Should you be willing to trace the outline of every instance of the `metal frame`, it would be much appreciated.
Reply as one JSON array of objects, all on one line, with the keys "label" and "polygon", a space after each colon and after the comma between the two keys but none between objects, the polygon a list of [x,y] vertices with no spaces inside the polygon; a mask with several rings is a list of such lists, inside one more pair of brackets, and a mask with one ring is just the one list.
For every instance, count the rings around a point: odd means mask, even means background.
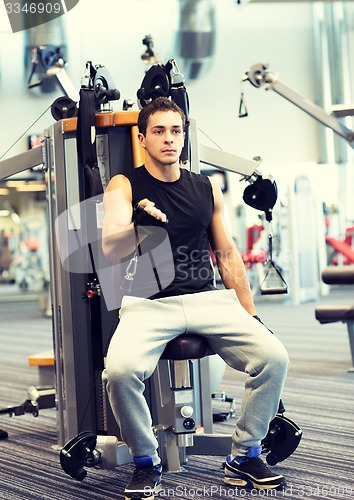
[{"label": "metal frame", "polygon": [[331,129],[337,134],[346,139],[351,147],[354,148],[354,132],[348,128],[336,118],[354,114],[352,108],[338,106],[334,106],[332,114],[327,113],[324,109],[310,101],[279,81],[277,74],[268,70],[268,64],[258,63],[247,69],[242,80],[250,82],[254,87],[259,88],[263,86],[267,89],[271,89],[301,109],[321,123]]},{"label": "metal frame", "polygon": [[348,371],[354,373],[354,321],[347,321],[347,329],[348,331],[350,348],[352,361],[352,366]]}]

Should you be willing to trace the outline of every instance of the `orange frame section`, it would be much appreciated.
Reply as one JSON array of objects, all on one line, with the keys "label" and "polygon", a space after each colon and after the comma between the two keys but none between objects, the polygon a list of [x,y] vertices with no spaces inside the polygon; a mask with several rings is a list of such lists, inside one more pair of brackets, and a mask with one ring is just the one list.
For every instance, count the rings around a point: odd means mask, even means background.
[{"label": "orange frame section", "polygon": [[[137,122],[140,111],[138,109],[133,111],[122,111],[110,113],[102,113],[96,114],[96,128],[102,128],[118,126],[131,126],[131,132],[134,167],[137,168],[143,164],[145,160],[145,154],[144,150],[140,145],[138,139],[138,131]],[[64,133],[77,131],[77,118],[68,118],[62,120],[62,132]]]},{"label": "orange frame section", "polygon": [[33,355],[29,356],[28,361],[29,365],[32,366],[54,366],[54,356],[53,354],[45,353],[40,353],[42,354]]}]

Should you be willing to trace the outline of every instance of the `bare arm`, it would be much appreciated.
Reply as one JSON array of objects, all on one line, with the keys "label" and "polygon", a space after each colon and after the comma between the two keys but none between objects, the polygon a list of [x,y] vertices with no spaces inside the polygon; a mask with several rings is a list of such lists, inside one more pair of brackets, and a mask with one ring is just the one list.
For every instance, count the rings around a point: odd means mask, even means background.
[{"label": "bare arm", "polygon": [[[104,208],[104,215],[102,227],[102,247],[104,255],[111,261],[116,261],[125,257],[134,251],[136,247],[136,237],[132,220],[133,211],[132,202],[132,191],[130,181],[123,175],[117,175],[112,178],[107,187],[103,198]],[[139,202],[146,212],[153,217],[164,222],[167,220],[166,215],[155,207],[155,203],[145,198]],[[138,235],[139,242],[143,240],[145,235]]]},{"label": "bare arm", "polygon": [[218,185],[210,178],[213,189],[214,203],[214,211],[212,217],[209,236],[211,246],[215,255],[218,268],[222,281],[227,289],[234,289],[241,304],[247,312],[253,316],[256,315],[256,311],[247,276],[245,267],[241,256],[227,228],[224,215],[224,205],[222,193]]},{"label": "bare arm", "polygon": [[104,210],[104,215],[102,227],[102,246],[104,254],[108,259],[113,261],[123,258],[135,249],[135,239],[134,228],[132,222],[132,192],[129,180],[124,175],[117,175],[112,178],[107,187],[103,198]]}]

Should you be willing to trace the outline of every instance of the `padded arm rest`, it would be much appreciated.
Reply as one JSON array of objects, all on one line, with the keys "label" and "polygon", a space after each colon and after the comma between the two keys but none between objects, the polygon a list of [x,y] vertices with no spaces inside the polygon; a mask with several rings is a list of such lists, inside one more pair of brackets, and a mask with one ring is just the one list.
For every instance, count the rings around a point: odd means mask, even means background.
[{"label": "padded arm rest", "polygon": [[354,321],[354,305],[334,305],[330,306],[320,306],[316,308],[315,312],[315,316],[318,321],[323,324],[326,323],[341,321],[343,322]]},{"label": "padded arm rest", "polygon": [[343,284],[354,284],[354,265],[350,265],[346,266],[330,266],[326,268],[322,271],[322,278],[323,282],[330,285]]}]

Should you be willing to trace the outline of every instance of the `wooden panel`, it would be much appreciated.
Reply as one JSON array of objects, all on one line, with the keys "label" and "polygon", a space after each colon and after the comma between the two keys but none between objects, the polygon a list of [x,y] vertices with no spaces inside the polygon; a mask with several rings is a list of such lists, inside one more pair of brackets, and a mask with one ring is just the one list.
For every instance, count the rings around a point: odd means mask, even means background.
[{"label": "wooden panel", "polygon": [[43,352],[43,353],[32,355],[29,356],[28,361],[29,365],[32,366],[54,366],[54,359],[53,352]]},{"label": "wooden panel", "polygon": [[[96,127],[100,128],[104,128],[112,126],[130,125],[132,126],[137,124],[139,113],[139,109],[134,111],[120,111],[112,113],[102,113],[96,114]],[[68,118],[62,120],[63,133],[71,132],[77,130],[77,118]]]},{"label": "wooden panel", "polygon": [[137,168],[143,164],[145,163],[145,151],[140,145],[138,138],[138,129],[137,125],[135,125],[131,127],[132,145],[134,163],[134,167]]}]

